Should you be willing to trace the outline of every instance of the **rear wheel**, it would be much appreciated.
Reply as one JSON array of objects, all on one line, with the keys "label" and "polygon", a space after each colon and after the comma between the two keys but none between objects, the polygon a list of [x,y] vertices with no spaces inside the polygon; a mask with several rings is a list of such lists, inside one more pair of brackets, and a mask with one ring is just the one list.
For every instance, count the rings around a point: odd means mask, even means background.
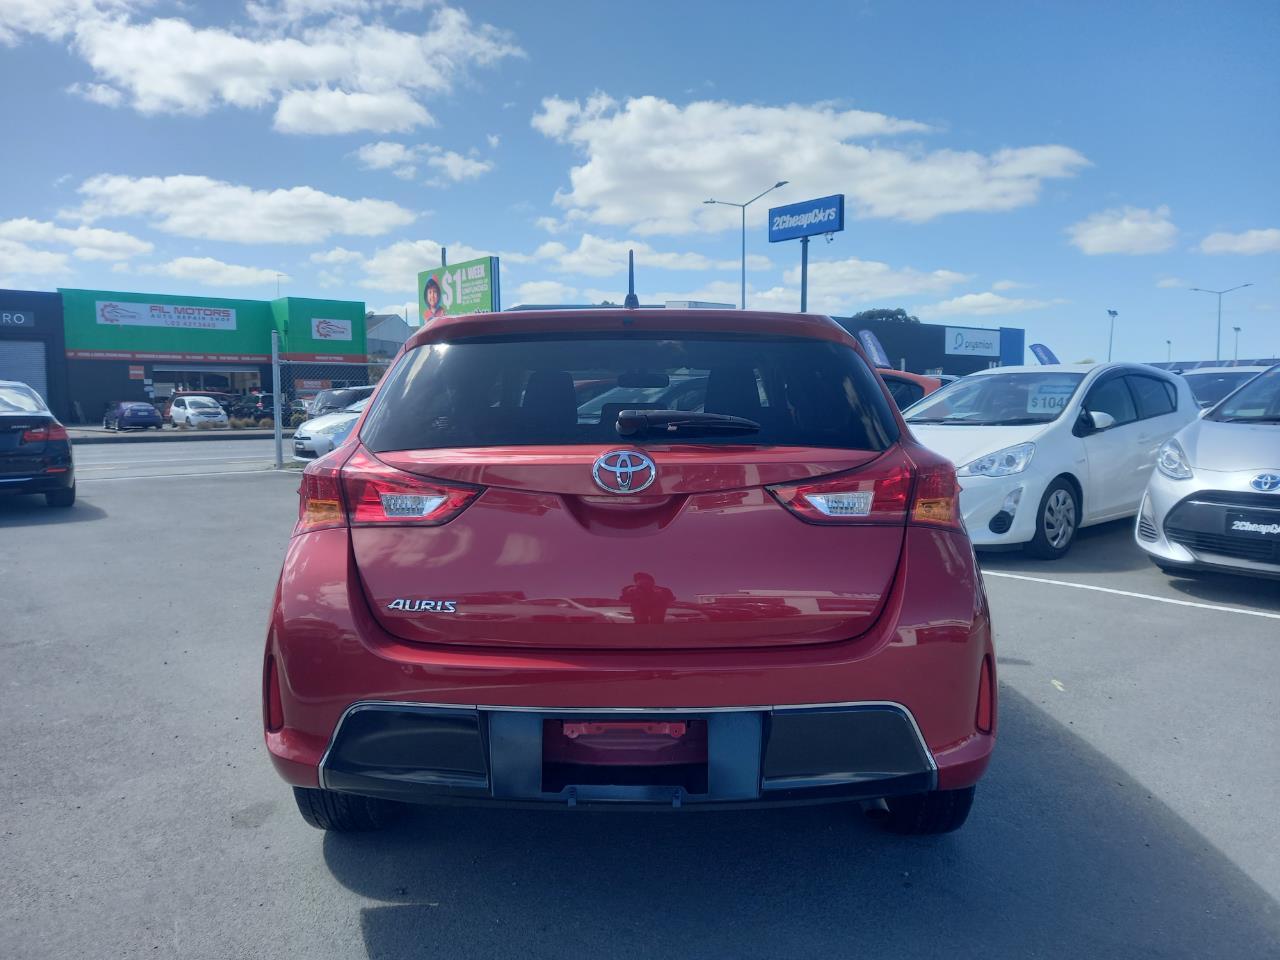
[{"label": "rear wheel", "polygon": [[1046,491],[1040,503],[1037,516],[1035,537],[1024,545],[1025,552],[1034,557],[1048,560],[1057,559],[1065,555],[1071,547],[1079,525],[1080,507],[1075,489],[1067,480],[1060,478],[1053,481]]},{"label": "rear wheel", "polygon": [[293,791],[299,811],[306,822],[315,828],[337,832],[356,832],[376,830],[390,823],[404,811],[402,805],[391,801],[341,793],[321,789],[294,787]]},{"label": "rear wheel", "polygon": [[76,497],[76,489],[74,483],[71,487],[48,492],[45,494],[47,506],[61,508],[68,508],[74,505]]},{"label": "rear wheel", "polygon": [[921,794],[887,798],[885,802],[890,810],[885,822],[888,829],[896,833],[908,835],[923,835],[948,833],[958,829],[965,823],[974,799],[976,788],[972,786],[957,790],[937,790]]}]

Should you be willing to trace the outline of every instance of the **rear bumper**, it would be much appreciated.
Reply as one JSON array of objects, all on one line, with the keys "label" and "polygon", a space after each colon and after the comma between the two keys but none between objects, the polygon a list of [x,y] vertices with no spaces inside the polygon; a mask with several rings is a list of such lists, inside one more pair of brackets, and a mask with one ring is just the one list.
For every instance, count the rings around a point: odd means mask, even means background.
[{"label": "rear bumper", "polygon": [[[283,725],[264,734],[275,769],[291,784],[438,802],[567,802],[561,791],[533,790],[530,774],[514,796],[501,785],[507,756],[540,764],[542,742],[527,732],[543,721],[569,715],[707,718],[709,740],[721,738],[729,720],[756,732],[739,735],[731,768],[750,790],[683,797],[687,804],[797,802],[868,797],[970,786],[984,774],[995,742],[995,726],[979,731],[976,719],[982,663],[996,663],[986,600],[968,539],[952,532],[908,527],[900,571],[873,629],[847,641],[786,647],[673,650],[528,650],[437,645],[404,641],[383,631],[367,606],[345,529],[320,530],[291,540],[277,594],[265,651],[278,682]],[[455,721],[455,743],[469,742],[470,767],[436,767],[398,759],[398,746],[386,766],[346,742],[374,712],[412,716],[446,714]],[[849,747],[843,763],[793,772],[802,782],[770,783],[769,750],[794,713],[838,715],[829,735],[801,739]],[[897,743],[891,763],[856,752]],[[501,747],[520,724],[529,724],[520,749]],[[909,759],[900,731],[908,727],[919,754]],[[463,782],[441,782],[439,770],[464,770]],[[407,753],[430,757],[432,752],[413,745]],[[669,792],[649,803],[674,803]],[[369,745],[396,740],[373,737]]]},{"label": "rear bumper", "polygon": [[[928,791],[936,785],[936,766],[911,715],[902,705],[876,703],[715,710],[617,711],[554,711],[471,708],[399,703],[361,703],[346,711],[319,767],[319,784],[327,789],[413,803],[464,803],[594,805],[665,807],[765,805],[843,801]],[[587,718],[598,719],[701,721],[705,724],[707,749],[704,762],[648,770],[661,771],[660,782],[635,783],[622,767],[556,765],[543,745],[548,724]]]},{"label": "rear bumper", "polygon": [[52,473],[34,472],[30,474],[0,475],[0,493],[25,494],[43,493],[66,489],[74,485],[74,468],[67,468],[61,472]]}]

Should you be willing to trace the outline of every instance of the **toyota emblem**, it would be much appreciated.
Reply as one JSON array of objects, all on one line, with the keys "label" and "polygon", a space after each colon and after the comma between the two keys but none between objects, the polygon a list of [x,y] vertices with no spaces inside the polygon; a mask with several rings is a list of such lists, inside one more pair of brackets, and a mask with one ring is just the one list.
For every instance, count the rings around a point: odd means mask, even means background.
[{"label": "toyota emblem", "polygon": [[1267,492],[1272,492],[1280,490],[1280,474],[1274,473],[1263,473],[1252,479],[1251,486],[1258,491]]},{"label": "toyota emblem", "polygon": [[615,494],[633,494],[645,490],[656,480],[656,466],[648,456],[633,450],[614,450],[606,453],[597,458],[593,465],[592,472],[595,483],[604,491]]}]

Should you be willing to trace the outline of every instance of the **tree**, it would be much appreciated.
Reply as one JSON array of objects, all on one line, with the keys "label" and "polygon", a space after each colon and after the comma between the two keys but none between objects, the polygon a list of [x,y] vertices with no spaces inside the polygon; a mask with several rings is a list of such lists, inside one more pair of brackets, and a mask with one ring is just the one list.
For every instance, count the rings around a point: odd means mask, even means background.
[{"label": "tree", "polygon": [[862,311],[852,315],[849,319],[850,325],[868,321],[889,321],[907,323],[920,323],[919,318],[908,314],[903,308],[876,308]]}]

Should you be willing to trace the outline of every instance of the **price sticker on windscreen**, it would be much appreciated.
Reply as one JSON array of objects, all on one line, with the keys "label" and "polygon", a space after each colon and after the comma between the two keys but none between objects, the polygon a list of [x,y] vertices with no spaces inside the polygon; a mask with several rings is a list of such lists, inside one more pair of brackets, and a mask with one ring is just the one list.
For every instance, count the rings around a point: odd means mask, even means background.
[{"label": "price sticker on windscreen", "polygon": [[1037,383],[1028,391],[1026,411],[1031,414],[1047,414],[1056,416],[1065,408],[1076,388],[1076,383],[1067,381]]}]

